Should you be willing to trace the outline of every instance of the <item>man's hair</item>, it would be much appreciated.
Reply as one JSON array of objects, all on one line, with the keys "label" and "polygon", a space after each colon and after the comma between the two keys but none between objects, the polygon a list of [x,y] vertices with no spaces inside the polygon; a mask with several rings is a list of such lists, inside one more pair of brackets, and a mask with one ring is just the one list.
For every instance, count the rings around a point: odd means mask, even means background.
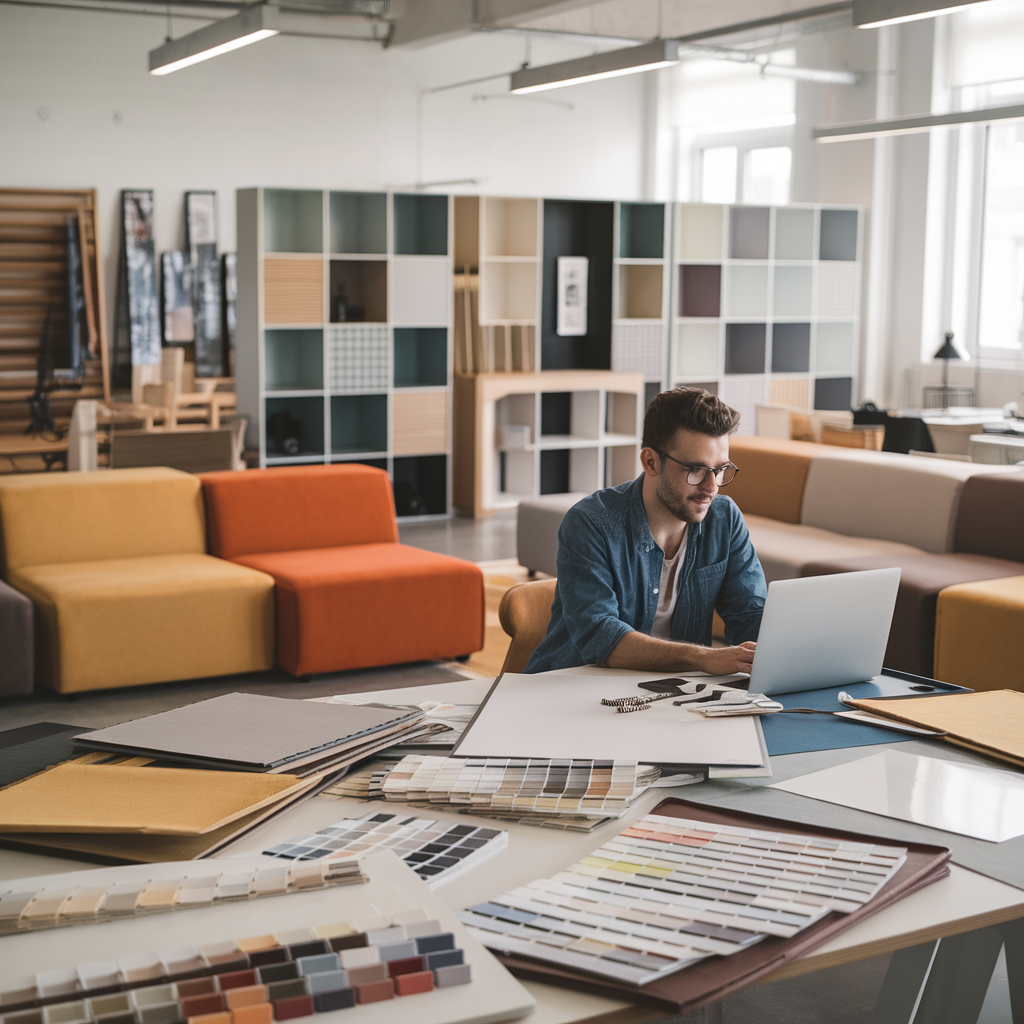
[{"label": "man's hair", "polygon": [[736,431],[741,415],[712,393],[697,387],[680,387],[657,394],[646,411],[642,442],[643,446],[664,452],[672,443],[678,430],[682,429],[714,437],[720,437]]}]

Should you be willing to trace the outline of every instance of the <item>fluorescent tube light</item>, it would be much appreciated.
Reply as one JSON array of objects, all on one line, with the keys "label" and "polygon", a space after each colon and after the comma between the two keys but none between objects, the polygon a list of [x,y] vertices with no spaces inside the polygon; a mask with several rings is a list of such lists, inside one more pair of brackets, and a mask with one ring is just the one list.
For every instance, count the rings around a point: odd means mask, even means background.
[{"label": "fluorescent tube light", "polygon": [[936,127],[953,127],[973,123],[984,123],[1007,120],[1024,120],[1024,103],[1007,106],[935,115],[913,115],[886,120],[856,122],[813,129],[813,138],[820,143],[829,143],[926,132]]},{"label": "fluorescent tube light", "polygon": [[853,0],[853,23],[855,27],[867,29],[930,18],[965,9],[985,0],[958,0],[954,3],[947,0]]},{"label": "fluorescent tube light", "polygon": [[653,42],[545,66],[523,68],[510,75],[510,92],[517,94],[529,93],[642,72],[673,65],[679,62],[678,43],[672,40],[660,40]]},{"label": "fluorescent tube light", "polygon": [[244,9],[237,15],[224,19],[174,40],[170,40],[149,53],[149,72],[154,75],[164,75],[278,34],[278,8],[262,4]]}]

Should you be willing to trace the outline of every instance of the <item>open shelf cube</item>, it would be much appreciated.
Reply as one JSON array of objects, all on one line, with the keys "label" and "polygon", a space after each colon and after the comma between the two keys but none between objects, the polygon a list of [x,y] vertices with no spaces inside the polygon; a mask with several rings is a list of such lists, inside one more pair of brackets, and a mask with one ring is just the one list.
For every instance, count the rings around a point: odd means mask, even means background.
[{"label": "open shelf cube", "polygon": [[538,257],[538,200],[534,199],[483,198],[483,257]]},{"label": "open shelf cube", "polygon": [[267,397],[265,401],[264,429],[266,438],[266,451],[269,458],[299,458],[324,455],[324,403],[322,397],[289,397],[275,398]]},{"label": "open shelf cube", "polygon": [[330,319],[331,323],[354,322],[383,323],[387,321],[387,263],[382,260],[330,260]]},{"label": "open shelf cube", "polygon": [[448,382],[448,349],[447,328],[412,328],[396,327],[393,332],[394,338],[394,388],[434,386],[445,386]]},{"label": "open shelf cube", "polygon": [[337,254],[387,254],[387,193],[343,192],[331,192],[329,198],[330,251]]},{"label": "open shelf cube", "polygon": [[640,471],[639,464],[639,446],[635,444],[608,447],[605,451],[605,487],[616,486],[636,478]]},{"label": "open shelf cube", "polygon": [[632,437],[636,436],[638,419],[637,397],[634,393],[626,392],[615,392],[609,391],[606,396],[605,425],[605,433]]},{"label": "open shelf cube", "polygon": [[383,394],[332,396],[330,400],[331,432],[331,454],[386,452],[388,448],[387,423],[387,395]]},{"label": "open shelf cube", "polygon": [[641,203],[621,202],[619,206],[619,257],[635,259],[664,259],[665,207],[663,203]]},{"label": "open shelf cube", "polygon": [[541,426],[539,442],[548,437],[598,438],[600,434],[601,411],[599,405],[600,391],[575,391],[571,392],[541,392]]},{"label": "open shelf cube", "polygon": [[267,329],[264,334],[266,368],[265,391],[321,390],[323,386],[323,329]]},{"label": "open shelf cube", "polygon": [[591,493],[599,487],[599,451],[597,447],[556,449],[545,449],[540,452],[540,474],[539,491],[541,495],[574,492]]},{"label": "open shelf cube", "polygon": [[263,195],[263,251],[286,253],[320,253],[323,247],[323,195],[322,191],[304,190],[266,189]]},{"label": "open shelf cube", "polygon": [[444,195],[416,194],[396,194],[393,198],[394,222],[394,254],[399,255],[448,255],[448,197]]},{"label": "open shelf cube", "polygon": [[514,321],[536,321],[537,267],[535,262],[518,263],[490,262],[485,259],[481,264],[480,305],[480,319],[482,323]]},{"label": "open shelf cube", "polygon": [[624,319],[661,319],[663,315],[663,286],[664,270],[662,264],[620,264],[618,268],[619,280],[619,300],[618,317]]},{"label": "open shelf cube", "polygon": [[442,455],[394,458],[392,471],[394,494],[397,515],[401,517],[423,515],[441,515],[447,511],[447,455]]}]

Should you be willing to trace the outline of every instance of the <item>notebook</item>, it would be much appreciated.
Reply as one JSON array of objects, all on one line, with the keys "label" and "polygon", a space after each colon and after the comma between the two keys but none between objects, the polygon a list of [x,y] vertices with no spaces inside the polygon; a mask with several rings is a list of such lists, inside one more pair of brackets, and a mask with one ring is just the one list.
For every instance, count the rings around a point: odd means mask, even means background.
[{"label": "notebook", "polygon": [[192,764],[255,772],[282,772],[305,766],[323,767],[334,756],[386,735],[396,735],[396,742],[407,737],[407,729],[423,718],[423,710],[414,706],[389,706],[378,704],[336,705],[251,694],[233,693],[78,736],[76,743],[85,748],[153,756]]}]

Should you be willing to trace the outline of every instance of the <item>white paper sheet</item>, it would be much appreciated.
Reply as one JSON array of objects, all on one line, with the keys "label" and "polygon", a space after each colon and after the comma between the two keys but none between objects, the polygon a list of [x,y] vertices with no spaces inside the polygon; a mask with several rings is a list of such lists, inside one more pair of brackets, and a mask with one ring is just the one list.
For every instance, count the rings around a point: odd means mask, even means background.
[{"label": "white paper sheet", "polygon": [[668,678],[669,673],[616,675],[594,670],[576,670],[571,674],[504,674],[453,752],[455,756],[566,758],[628,760],[650,763],[734,766],[763,766],[767,762],[757,718],[708,719],[673,706],[673,697],[653,703],[647,710],[624,714],[601,704],[601,698],[615,698],[646,693],[636,685],[641,681]]},{"label": "white paper sheet", "polygon": [[1001,842],[1024,834],[1024,775],[1017,773],[888,750],[883,752],[775,784],[773,788],[848,807],[993,842]]}]

